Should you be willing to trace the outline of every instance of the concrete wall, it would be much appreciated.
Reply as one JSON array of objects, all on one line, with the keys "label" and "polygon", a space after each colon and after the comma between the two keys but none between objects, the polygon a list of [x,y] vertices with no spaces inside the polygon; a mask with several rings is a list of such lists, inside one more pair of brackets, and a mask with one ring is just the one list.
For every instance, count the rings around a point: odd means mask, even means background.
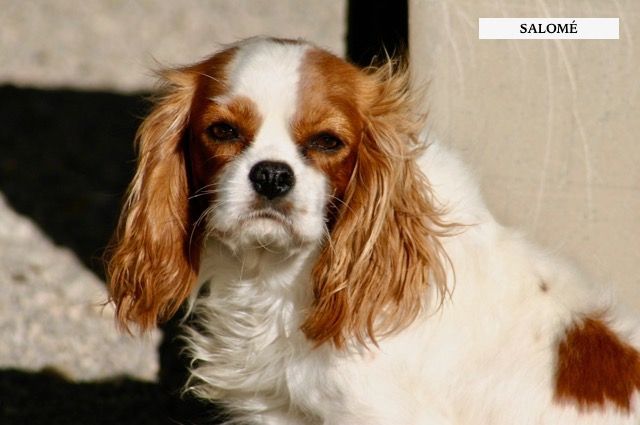
[{"label": "concrete wall", "polygon": [[[586,2],[578,0],[551,2],[528,0],[509,2],[466,0],[449,1],[411,0],[410,5],[410,42],[413,70],[420,81],[430,80],[427,103],[431,113],[430,123],[435,134],[460,150],[477,173],[490,206],[501,222],[523,230],[549,249],[574,259],[595,278],[614,286],[630,305],[640,308],[640,76],[640,3],[632,0]],[[478,21],[479,17],[620,17],[620,40],[478,40]]]},{"label": "concrete wall", "polygon": [[150,69],[194,62],[216,51],[222,43],[228,43],[251,36],[262,35],[308,39],[339,54],[344,52],[344,38],[346,34],[346,0],[307,1],[289,0],[210,0],[155,1],[151,0],[121,1],[96,0],[38,1],[0,0],[0,81],[40,87],[57,86],[134,90],[151,87],[153,80]]}]

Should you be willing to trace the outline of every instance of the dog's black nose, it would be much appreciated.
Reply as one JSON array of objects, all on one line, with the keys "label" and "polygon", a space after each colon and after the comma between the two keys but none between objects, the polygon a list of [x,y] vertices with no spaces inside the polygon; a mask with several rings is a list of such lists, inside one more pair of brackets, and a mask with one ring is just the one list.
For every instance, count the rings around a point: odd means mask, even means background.
[{"label": "dog's black nose", "polygon": [[295,183],[295,177],[293,171],[289,165],[283,162],[269,161],[261,161],[253,166],[249,174],[249,178],[255,191],[259,194],[264,196],[268,199],[273,199],[277,197],[283,196],[291,190]]}]

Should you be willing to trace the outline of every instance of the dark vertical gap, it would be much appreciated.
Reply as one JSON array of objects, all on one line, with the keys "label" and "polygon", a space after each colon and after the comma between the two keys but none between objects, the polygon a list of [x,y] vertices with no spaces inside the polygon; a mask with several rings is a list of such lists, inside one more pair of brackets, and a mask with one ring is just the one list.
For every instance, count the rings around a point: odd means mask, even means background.
[{"label": "dark vertical gap", "polygon": [[384,50],[394,57],[405,55],[408,49],[408,0],[380,0],[376,1],[356,0],[348,0],[348,9],[347,56],[352,62],[361,66],[367,66],[384,60],[386,56]]}]

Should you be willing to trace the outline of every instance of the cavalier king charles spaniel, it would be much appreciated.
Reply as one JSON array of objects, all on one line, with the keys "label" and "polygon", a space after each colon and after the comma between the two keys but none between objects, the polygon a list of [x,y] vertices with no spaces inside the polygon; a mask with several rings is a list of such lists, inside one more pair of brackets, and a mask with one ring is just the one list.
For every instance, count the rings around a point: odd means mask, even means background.
[{"label": "cavalier king charles spaniel", "polygon": [[121,327],[147,329],[173,316],[184,303],[196,321],[184,331],[192,363],[188,390],[203,399],[225,405],[232,423],[283,425],[477,425],[640,424],[640,334],[636,321],[624,315],[608,295],[570,266],[528,243],[519,234],[498,224],[483,202],[477,184],[458,158],[440,143],[429,143],[406,68],[392,61],[378,68],[361,69],[311,44],[297,40],[254,38],[233,45],[198,64],[162,72],[163,91],[137,133],[138,161],[108,259],[110,290]]}]

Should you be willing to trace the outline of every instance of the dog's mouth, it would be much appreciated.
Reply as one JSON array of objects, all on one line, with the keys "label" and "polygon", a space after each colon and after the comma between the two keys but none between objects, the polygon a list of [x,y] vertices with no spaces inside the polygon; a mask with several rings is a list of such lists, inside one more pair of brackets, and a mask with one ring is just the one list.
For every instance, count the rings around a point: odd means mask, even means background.
[{"label": "dog's mouth", "polygon": [[300,219],[300,215],[304,215],[306,210],[301,210],[291,205],[274,205],[254,204],[251,208],[240,213],[234,217],[230,217],[226,227],[212,227],[212,234],[237,252],[244,250],[256,248],[265,248],[270,251],[291,253],[291,252],[318,240],[318,235],[310,234],[311,226],[304,225],[305,221]]},{"label": "dog's mouth", "polygon": [[237,248],[248,247],[259,247],[273,249],[277,250],[281,248],[287,250],[294,246],[301,245],[303,239],[296,227],[294,220],[287,214],[272,207],[264,207],[241,215],[237,220],[233,230],[229,232],[225,232],[222,239],[232,244]]},{"label": "dog's mouth", "polygon": [[274,221],[288,228],[293,226],[292,220],[284,213],[273,208],[267,207],[250,213],[244,216],[240,220],[241,225],[251,221],[259,220],[263,219],[267,220]]}]

